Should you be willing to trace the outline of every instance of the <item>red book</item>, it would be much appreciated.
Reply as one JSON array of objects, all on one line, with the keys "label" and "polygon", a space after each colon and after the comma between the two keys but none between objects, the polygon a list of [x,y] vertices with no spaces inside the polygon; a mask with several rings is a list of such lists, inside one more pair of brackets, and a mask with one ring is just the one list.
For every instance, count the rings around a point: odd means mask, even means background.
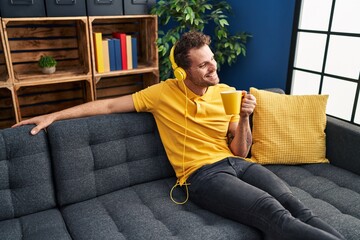
[{"label": "red book", "polygon": [[115,32],[112,34],[114,38],[116,38],[120,39],[121,51],[122,66],[122,70],[126,70],[128,69],[127,62],[127,54],[126,39],[126,35],[125,33],[121,33]]}]

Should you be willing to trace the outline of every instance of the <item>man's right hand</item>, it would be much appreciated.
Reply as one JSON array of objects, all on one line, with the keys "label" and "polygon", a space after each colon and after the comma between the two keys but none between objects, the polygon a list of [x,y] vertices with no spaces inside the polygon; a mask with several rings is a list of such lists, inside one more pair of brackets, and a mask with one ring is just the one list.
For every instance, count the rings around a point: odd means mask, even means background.
[{"label": "man's right hand", "polygon": [[29,132],[33,135],[36,135],[38,132],[47,127],[52,123],[54,122],[54,118],[53,114],[47,114],[45,115],[38,116],[28,119],[24,120],[18,123],[13,125],[12,128],[29,124],[35,124],[36,126]]}]

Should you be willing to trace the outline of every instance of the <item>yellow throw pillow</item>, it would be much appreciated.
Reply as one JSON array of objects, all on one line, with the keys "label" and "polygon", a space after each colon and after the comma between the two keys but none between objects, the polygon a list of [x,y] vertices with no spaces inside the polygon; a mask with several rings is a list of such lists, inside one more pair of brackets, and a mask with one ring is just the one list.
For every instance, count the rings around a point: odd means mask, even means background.
[{"label": "yellow throw pillow", "polygon": [[253,114],[253,143],[251,151],[251,159],[248,160],[262,164],[289,164],[328,163],[329,161],[325,158],[326,150],[325,128],[326,126],[326,107],[328,95],[290,95],[275,93],[263,90],[259,90],[255,88],[251,88],[249,92],[257,98],[257,105]]}]

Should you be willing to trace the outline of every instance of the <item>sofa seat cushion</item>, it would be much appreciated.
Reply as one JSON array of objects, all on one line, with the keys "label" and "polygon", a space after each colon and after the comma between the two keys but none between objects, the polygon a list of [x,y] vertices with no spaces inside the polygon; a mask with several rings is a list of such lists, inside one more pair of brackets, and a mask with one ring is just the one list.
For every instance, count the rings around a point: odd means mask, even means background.
[{"label": "sofa seat cushion", "polygon": [[9,220],[0,221],[0,239],[15,240],[27,239],[28,240],[68,240],[72,239],[69,234],[63,219],[59,210],[55,209],[48,210],[16,218]]},{"label": "sofa seat cushion", "polygon": [[286,182],[290,187],[296,196],[317,215],[344,235],[347,240],[356,240],[360,239],[360,176],[332,165],[323,163],[325,164],[313,164],[293,166],[275,165],[265,166],[272,171]]},{"label": "sofa seat cushion", "polygon": [[[189,201],[184,205],[177,205],[170,200],[169,192],[176,179],[174,178],[168,178],[137,185],[130,187],[89,200],[69,205],[62,208],[63,215],[70,232],[74,239],[82,240],[97,239],[127,239],[131,240],[152,239],[177,239],[196,240],[200,239],[217,240],[223,239],[244,240],[250,240],[261,239],[261,234],[256,230],[247,226],[228,220],[204,210]],[[184,197],[183,190],[177,189],[174,197]]]}]

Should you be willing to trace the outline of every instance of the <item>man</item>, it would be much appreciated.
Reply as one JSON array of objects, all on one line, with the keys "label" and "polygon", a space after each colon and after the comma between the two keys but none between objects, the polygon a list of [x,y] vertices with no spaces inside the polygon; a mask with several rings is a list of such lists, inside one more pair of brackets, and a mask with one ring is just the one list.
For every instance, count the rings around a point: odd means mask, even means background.
[{"label": "man", "polygon": [[224,84],[219,84],[219,79],[217,73],[217,64],[209,46],[211,38],[199,32],[188,32],[183,35],[172,51],[171,58],[174,69],[181,68],[181,80],[171,79],[130,95],[114,99],[91,102],[62,111],[26,120],[14,126],[33,123],[37,125],[30,133],[35,134],[56,120],[110,113],[135,111],[142,112],[151,112],[155,119],[168,157],[176,173],[178,180],[176,185],[185,185],[189,190],[189,195],[191,200],[201,206],[220,215],[257,228],[264,232],[265,236],[272,239],[305,239],[310,240],[333,239],[344,239],[339,233],[317,217],[299,201],[294,196],[285,184],[271,172],[259,165],[248,162],[243,159],[248,153],[252,141],[249,118],[256,105],[256,98],[250,94],[245,93],[240,110],[240,116],[230,116],[225,114],[221,101],[220,92],[234,89]]}]

